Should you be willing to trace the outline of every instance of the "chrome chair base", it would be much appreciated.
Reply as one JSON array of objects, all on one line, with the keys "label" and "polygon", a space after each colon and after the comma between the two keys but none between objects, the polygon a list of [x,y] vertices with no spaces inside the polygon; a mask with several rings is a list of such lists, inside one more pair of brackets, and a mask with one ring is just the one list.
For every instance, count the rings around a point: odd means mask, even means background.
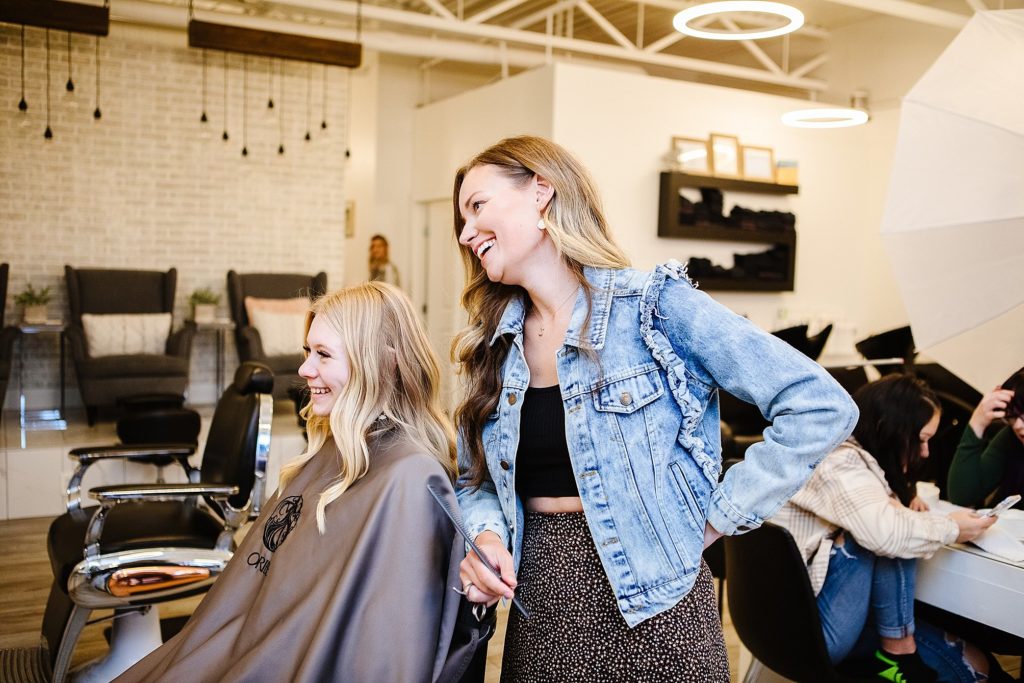
[{"label": "chrome chair base", "polygon": [[115,611],[110,642],[110,649],[106,655],[90,662],[71,672],[71,680],[75,683],[108,683],[162,644],[159,616],[159,611],[151,607]]}]

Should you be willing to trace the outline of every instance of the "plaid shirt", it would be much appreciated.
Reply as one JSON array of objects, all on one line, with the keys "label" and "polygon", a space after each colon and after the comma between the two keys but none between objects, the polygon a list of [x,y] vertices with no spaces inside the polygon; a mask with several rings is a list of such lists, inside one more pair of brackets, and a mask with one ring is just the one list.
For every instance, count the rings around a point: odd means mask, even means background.
[{"label": "plaid shirt", "polygon": [[806,563],[815,595],[821,590],[825,580],[834,539],[842,532],[850,533],[860,546],[879,556],[904,558],[929,557],[941,546],[955,541],[959,533],[958,525],[946,516],[924,512],[915,512],[902,505],[891,490],[877,461],[851,437],[823,460],[808,481],[776,515],[771,521],[784,527],[792,534]]}]

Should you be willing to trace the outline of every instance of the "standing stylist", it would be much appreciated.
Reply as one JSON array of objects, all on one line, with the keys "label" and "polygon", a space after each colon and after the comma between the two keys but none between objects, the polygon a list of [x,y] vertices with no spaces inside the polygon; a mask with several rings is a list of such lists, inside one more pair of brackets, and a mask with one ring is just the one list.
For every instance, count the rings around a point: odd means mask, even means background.
[{"label": "standing stylist", "polygon": [[[532,617],[510,614],[502,668],[503,681],[587,680],[729,681],[728,664],[710,576],[701,552],[720,536],[754,529],[801,486],[819,460],[848,436],[858,415],[850,398],[818,365],[695,289],[679,264],[671,263],[649,272],[635,272],[609,234],[597,190],[587,171],[566,150],[543,138],[523,136],[504,140],[479,154],[457,173],[454,186],[455,228],[469,272],[463,299],[470,323],[452,345],[467,390],[455,416],[460,434],[458,496],[470,534],[503,578],[498,581],[473,552],[462,562],[461,579],[471,602],[491,602],[516,590]],[[756,404],[773,424],[721,482],[718,387]]]}]

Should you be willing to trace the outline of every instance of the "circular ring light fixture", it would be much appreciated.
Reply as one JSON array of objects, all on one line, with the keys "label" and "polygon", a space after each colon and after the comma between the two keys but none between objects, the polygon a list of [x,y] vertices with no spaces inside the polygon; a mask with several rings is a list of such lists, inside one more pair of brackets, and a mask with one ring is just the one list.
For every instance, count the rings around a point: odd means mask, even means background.
[{"label": "circular ring light fixture", "polygon": [[791,111],[783,114],[781,118],[783,124],[791,127],[802,128],[839,128],[857,126],[866,123],[869,119],[868,113],[860,109],[848,108],[817,108]]},{"label": "circular ring light fixture", "polygon": [[[673,20],[673,27],[681,33],[694,37],[715,40],[754,40],[780,36],[798,30],[804,23],[804,14],[794,7],[782,3],[763,0],[725,0],[695,5],[683,10],[676,14]],[[705,16],[738,12],[758,13],[775,15],[783,18],[788,22],[776,28],[744,30],[737,31],[696,28],[689,25],[691,21]]]}]

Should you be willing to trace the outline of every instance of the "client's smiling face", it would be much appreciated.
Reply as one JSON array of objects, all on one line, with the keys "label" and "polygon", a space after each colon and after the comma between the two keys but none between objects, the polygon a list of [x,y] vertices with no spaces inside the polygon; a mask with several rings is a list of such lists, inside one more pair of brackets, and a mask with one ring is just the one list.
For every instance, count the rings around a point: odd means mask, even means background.
[{"label": "client's smiling face", "polygon": [[311,394],[311,402],[313,414],[319,416],[329,416],[340,392],[346,386],[350,376],[349,362],[339,335],[322,316],[315,316],[312,321],[307,335],[306,358],[299,370],[299,375],[305,379]]}]

